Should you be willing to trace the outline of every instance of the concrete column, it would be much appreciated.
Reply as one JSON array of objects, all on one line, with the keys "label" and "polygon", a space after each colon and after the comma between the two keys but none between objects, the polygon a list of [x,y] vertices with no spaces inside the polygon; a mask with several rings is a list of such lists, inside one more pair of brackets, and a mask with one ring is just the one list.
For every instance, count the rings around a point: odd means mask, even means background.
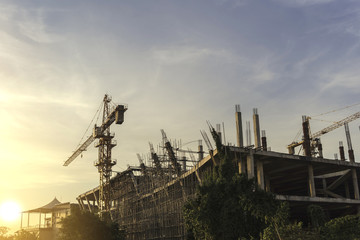
[{"label": "concrete column", "polygon": [[303,134],[304,138],[303,145],[304,155],[308,157],[311,157],[310,137],[309,128],[309,122],[307,117],[306,116],[302,116],[303,124],[302,122],[303,130]]},{"label": "concrete column", "polygon": [[247,168],[246,170],[246,165],[244,157],[240,156],[239,160],[238,161],[239,174],[246,174]]},{"label": "concrete column", "polygon": [[342,141],[339,141],[339,149],[340,157],[341,161],[345,161],[345,154],[344,150],[343,143]]},{"label": "concrete column", "polygon": [[[322,179],[323,189],[324,191],[327,190],[327,186],[326,179],[324,178]],[[328,196],[325,192],[324,196],[325,194],[325,197],[329,197]]]},{"label": "concrete column", "polygon": [[268,175],[265,175],[265,189],[267,192],[271,192],[270,181],[270,179]]},{"label": "concrete column", "polygon": [[204,154],[203,147],[202,143],[200,141],[202,140],[199,140],[198,151],[198,159],[199,161],[203,159],[204,158]]},{"label": "concrete column", "polygon": [[317,145],[319,156],[319,158],[323,158],[323,151],[322,144],[320,140],[320,138]]},{"label": "concrete column", "polygon": [[313,167],[310,163],[308,166],[308,175],[309,189],[310,197],[316,197],[315,183],[314,178]]},{"label": "concrete column", "polygon": [[265,190],[264,173],[263,168],[263,162],[259,160],[256,161],[257,169],[257,180],[259,187],[263,190]]},{"label": "concrete column", "polygon": [[254,140],[255,148],[257,148],[261,147],[260,129],[259,118],[259,117],[257,109],[258,108],[254,108],[253,111],[253,119],[254,135]]},{"label": "concrete column", "polygon": [[352,170],[352,177],[354,189],[354,196],[356,200],[359,200],[360,199],[359,192],[358,181],[357,176],[356,169],[352,169],[351,172]]},{"label": "concrete column", "polygon": [[23,212],[21,212],[21,218],[20,231],[22,229],[23,221]]},{"label": "concrete column", "polygon": [[237,138],[237,146],[239,147],[243,147],[243,134],[242,123],[242,119],[240,109],[240,105],[236,105],[235,108],[236,108],[235,117],[236,122]]},{"label": "concrete column", "polygon": [[221,125],[220,124],[216,124],[216,131],[218,135],[221,142],[222,143],[223,143],[221,129]]},{"label": "concrete column", "polygon": [[351,198],[350,195],[349,183],[346,181],[345,184],[345,190],[346,198],[349,199]]},{"label": "concrete column", "polygon": [[348,150],[349,158],[350,162],[355,162],[354,153],[355,152],[351,149]]},{"label": "concrete column", "polygon": [[87,197],[87,195],[85,195],[85,199],[86,199],[89,211],[89,212],[93,212],[91,208],[91,206],[90,202]]},{"label": "concrete column", "polygon": [[262,135],[261,133],[262,137],[261,135],[262,149],[263,151],[267,151],[267,143],[266,134],[265,130],[263,130],[261,131]]},{"label": "concrete column", "polygon": [[255,167],[253,151],[251,150],[250,150],[248,155],[247,156],[247,170],[248,178],[250,179],[255,177]]},{"label": "concrete column", "polygon": [[182,167],[184,172],[186,172],[186,162],[187,160],[185,155],[182,159],[182,164],[183,166]]}]

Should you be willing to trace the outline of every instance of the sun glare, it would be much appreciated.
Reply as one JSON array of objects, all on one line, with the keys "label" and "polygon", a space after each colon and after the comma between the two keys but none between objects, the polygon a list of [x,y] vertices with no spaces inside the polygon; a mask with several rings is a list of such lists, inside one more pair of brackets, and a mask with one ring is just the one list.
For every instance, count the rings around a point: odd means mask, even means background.
[{"label": "sun glare", "polygon": [[19,204],[13,201],[6,201],[8,202],[3,202],[0,206],[0,217],[3,221],[10,222],[17,220],[20,217],[21,211]]}]

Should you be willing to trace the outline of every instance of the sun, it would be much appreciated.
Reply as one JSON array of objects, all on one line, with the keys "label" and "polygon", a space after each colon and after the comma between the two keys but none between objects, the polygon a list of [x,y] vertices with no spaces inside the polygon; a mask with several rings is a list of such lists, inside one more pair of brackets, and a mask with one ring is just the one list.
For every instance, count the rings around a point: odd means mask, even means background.
[{"label": "sun", "polygon": [[5,201],[7,202],[3,202],[0,206],[0,218],[5,221],[8,222],[12,222],[16,220],[20,217],[21,213],[21,209],[19,205],[19,204],[14,201]]}]

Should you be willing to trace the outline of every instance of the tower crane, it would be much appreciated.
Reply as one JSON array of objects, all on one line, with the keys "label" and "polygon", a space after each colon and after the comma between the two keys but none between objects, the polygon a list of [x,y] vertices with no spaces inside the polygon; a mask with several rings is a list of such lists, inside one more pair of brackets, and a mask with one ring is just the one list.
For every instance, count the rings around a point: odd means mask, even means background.
[{"label": "tower crane", "polygon": [[[311,138],[312,145],[316,145],[316,144],[318,141],[318,137],[319,137],[348,123],[360,118],[360,112],[358,112],[356,113],[351,115],[321,130],[310,135],[310,140]],[[294,154],[295,150],[295,147],[302,145],[304,142],[304,140],[303,140],[299,142],[294,142],[288,145],[287,147],[290,154]],[[306,120],[307,122],[310,118],[311,120],[311,117],[307,117]]]},{"label": "tower crane", "polygon": [[94,164],[97,168],[100,175],[99,194],[99,205],[100,215],[103,219],[106,212],[111,215],[110,206],[111,208],[110,199],[111,190],[110,187],[110,181],[112,170],[112,166],[116,165],[116,161],[111,158],[111,149],[117,145],[113,140],[114,136],[115,135],[110,133],[110,125],[115,122],[117,124],[122,124],[124,120],[124,113],[127,109],[127,105],[118,105],[114,108],[110,108],[111,97],[106,94],[103,100],[103,113],[102,124],[99,126],[94,125],[93,134],[86,139],[74,152],[64,163],[63,166],[67,166],[79,156],[82,152],[86,150],[89,145],[96,139],[98,139],[98,141],[94,147],[98,147],[98,159]]}]

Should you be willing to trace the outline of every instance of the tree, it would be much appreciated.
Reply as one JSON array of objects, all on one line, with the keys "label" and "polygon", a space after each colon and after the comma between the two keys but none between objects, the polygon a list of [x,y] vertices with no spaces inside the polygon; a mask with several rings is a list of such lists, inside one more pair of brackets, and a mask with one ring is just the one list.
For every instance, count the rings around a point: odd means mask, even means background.
[{"label": "tree", "polygon": [[218,239],[234,240],[243,239],[260,239],[260,233],[267,227],[266,220],[271,218],[275,213],[279,205],[273,194],[261,190],[257,185],[254,179],[248,179],[246,175],[240,175],[237,173],[226,148],[219,143],[219,138],[214,129],[210,129],[216,143],[218,151],[218,157],[221,163],[218,167],[217,165],[198,188],[196,198],[187,202],[183,208],[185,223],[188,233],[188,239],[205,239],[209,240]]},{"label": "tree", "polygon": [[58,238],[60,240],[105,240],[120,240],[124,239],[124,232],[120,231],[117,224],[113,222],[109,221],[103,221],[95,214],[77,209],[73,209],[72,214],[62,220],[62,227],[60,230]]},{"label": "tree", "polygon": [[23,230],[22,230],[18,231],[18,232],[14,234],[13,238],[9,238],[12,240],[37,240],[39,239],[37,234],[32,232],[30,232]]},{"label": "tree", "polygon": [[6,236],[9,230],[9,228],[0,226],[0,240],[6,240],[10,238],[7,236]]},{"label": "tree", "polygon": [[342,239],[351,240],[359,240],[360,238],[360,216],[358,215],[348,215],[346,216],[333,219],[325,224],[324,227],[322,227],[320,231],[321,233],[322,239],[331,240],[344,240]]},{"label": "tree", "polygon": [[318,228],[322,226],[326,223],[326,217],[324,211],[321,207],[317,205],[312,204],[307,207],[307,211],[310,223],[313,228]]},{"label": "tree", "polygon": [[264,240],[317,240],[320,238],[319,231],[316,229],[311,230],[311,229],[307,230],[303,228],[303,222],[290,222],[289,215],[289,204],[286,202],[282,202],[275,215],[270,217],[272,218],[267,220],[268,226],[263,232],[261,239]]}]

